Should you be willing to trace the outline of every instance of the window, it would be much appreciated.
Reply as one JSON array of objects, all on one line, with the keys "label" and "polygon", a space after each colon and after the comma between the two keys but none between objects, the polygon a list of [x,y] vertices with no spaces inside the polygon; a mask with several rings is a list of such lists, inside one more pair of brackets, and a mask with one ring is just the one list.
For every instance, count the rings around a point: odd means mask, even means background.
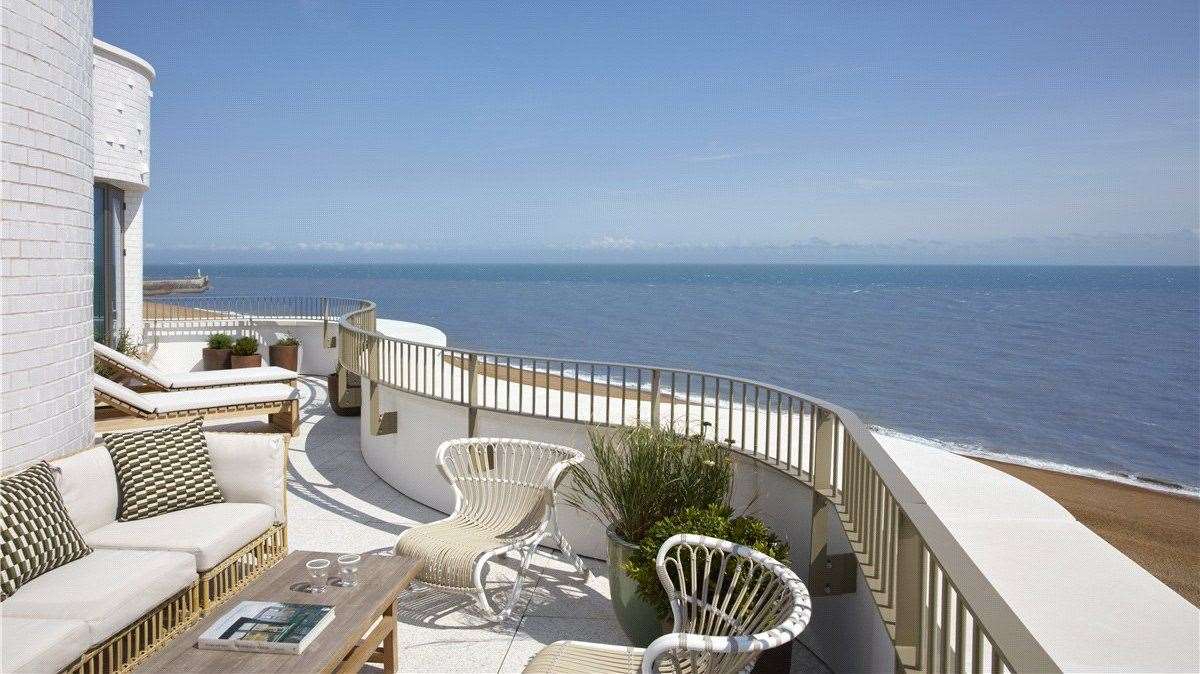
[{"label": "window", "polygon": [[94,249],[93,326],[96,339],[102,339],[113,334],[122,328],[123,290],[122,286],[123,274],[122,226],[124,219],[124,192],[118,188],[104,183],[95,183],[94,188]]}]

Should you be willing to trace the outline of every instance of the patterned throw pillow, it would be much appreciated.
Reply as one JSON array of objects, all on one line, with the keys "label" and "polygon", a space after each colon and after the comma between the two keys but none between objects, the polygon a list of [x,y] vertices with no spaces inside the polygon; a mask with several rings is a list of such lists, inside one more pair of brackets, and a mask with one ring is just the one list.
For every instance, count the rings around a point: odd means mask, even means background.
[{"label": "patterned throw pillow", "polygon": [[43,461],[13,476],[0,480],[0,550],[2,557],[0,564],[0,601],[14,594],[20,586],[49,571],[90,554],[92,550],[85,542],[67,512],[55,482],[52,468]]},{"label": "patterned throw pillow", "polygon": [[212,468],[211,460],[202,430],[202,417],[180,425],[137,432],[104,434],[103,441],[113,460],[119,491],[118,521],[131,521],[198,506],[224,502]]}]

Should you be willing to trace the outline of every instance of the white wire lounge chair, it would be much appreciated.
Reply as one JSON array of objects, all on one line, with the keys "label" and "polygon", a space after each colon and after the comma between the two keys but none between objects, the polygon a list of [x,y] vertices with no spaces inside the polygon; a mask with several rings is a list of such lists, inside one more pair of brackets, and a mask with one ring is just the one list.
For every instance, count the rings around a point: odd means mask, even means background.
[{"label": "white wire lounge chair", "polygon": [[137,359],[121,353],[103,344],[95,343],[95,356],[126,376],[144,382],[149,389],[160,391],[171,391],[247,384],[280,383],[295,384],[299,374],[291,370],[273,366],[179,373],[167,373],[149,366]]},{"label": "white wire lounge chair", "polygon": [[555,519],[554,489],[568,466],[582,462],[584,456],[576,450],[556,445],[525,440],[500,438],[466,438],[444,442],[437,450],[437,465],[455,492],[455,508],[446,519],[412,527],[401,534],[395,546],[395,554],[419,558],[425,565],[417,580],[442,590],[472,594],[483,611],[497,615],[483,588],[488,560],[514,551],[520,555],[520,566],[512,591],[500,616],[506,616],[512,612],[533,553],[547,536],[556,537],[561,553],[586,575],[587,570],[559,530]]},{"label": "white wire lounge chair", "polygon": [[272,383],[164,392],[140,393],[98,375],[94,377],[95,402],[107,405],[110,409],[105,410],[97,409],[96,420],[97,430],[112,430],[150,425],[167,420],[200,416],[210,419],[267,415],[271,425],[287,433],[294,433],[299,423],[299,392],[293,387],[286,384]]},{"label": "white wire lounge chair", "polygon": [[803,631],[811,617],[811,600],[806,587],[788,567],[761,552],[720,539],[682,533],[667,540],[660,549],[656,560],[658,576],[670,599],[674,621],[673,632],[656,639],[645,649],[572,641],[558,641],[540,650],[523,670],[527,674],[653,674],[669,672],[679,674],[729,674],[749,672],[762,651],[789,643]]}]

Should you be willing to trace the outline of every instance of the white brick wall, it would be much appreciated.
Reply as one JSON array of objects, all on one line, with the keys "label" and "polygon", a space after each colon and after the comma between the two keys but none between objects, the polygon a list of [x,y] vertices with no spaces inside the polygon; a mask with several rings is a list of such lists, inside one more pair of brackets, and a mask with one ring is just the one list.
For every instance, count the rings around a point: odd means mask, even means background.
[{"label": "white brick wall", "polygon": [[92,122],[92,0],[4,0],[0,14],[0,42],[2,46],[2,116],[0,120],[0,183],[2,243],[0,250],[0,465],[7,469],[42,457],[62,455],[90,445],[93,437],[92,354],[91,344],[93,127]]}]

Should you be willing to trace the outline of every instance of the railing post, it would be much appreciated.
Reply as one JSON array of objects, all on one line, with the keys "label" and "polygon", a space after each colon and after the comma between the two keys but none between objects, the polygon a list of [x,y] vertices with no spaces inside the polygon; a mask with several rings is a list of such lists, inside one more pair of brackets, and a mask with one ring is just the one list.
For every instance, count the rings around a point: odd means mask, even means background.
[{"label": "railing post", "polygon": [[373,334],[366,337],[367,341],[367,373],[368,377],[372,382],[376,382],[379,378],[379,347],[379,341]]},{"label": "railing post", "polygon": [[836,419],[833,414],[819,407],[812,406],[811,431],[814,435],[812,465],[813,490],[831,496],[833,495],[832,474],[834,459],[834,428]]},{"label": "railing post", "polygon": [[650,385],[651,389],[650,396],[650,424],[651,428],[656,428],[659,426],[660,414],[660,406],[661,370],[655,368],[651,370],[651,380]]},{"label": "railing post", "polygon": [[833,501],[835,491],[832,479],[835,449],[834,431],[837,419],[834,414],[819,407],[812,406],[810,431],[813,435],[812,477],[813,491],[810,536],[809,586],[817,596],[828,596],[856,592],[857,568],[853,554],[830,555],[828,551],[829,531],[829,522],[835,511]]},{"label": "railing post", "polygon": [[898,524],[898,543],[895,579],[896,584],[895,629],[894,641],[897,653],[897,672],[928,669],[920,660],[921,652],[923,584],[922,563],[923,545],[915,527],[906,515],[901,511]]},{"label": "railing post", "polygon": [[468,413],[468,437],[474,437],[476,433],[477,406],[479,402],[478,397],[479,393],[477,379],[478,357],[476,354],[470,354],[468,361],[468,389],[467,393]]},{"label": "railing post", "polygon": [[323,327],[323,343],[326,348],[333,346],[330,340],[328,332],[329,321],[328,306],[328,299],[323,297],[321,300]]}]

